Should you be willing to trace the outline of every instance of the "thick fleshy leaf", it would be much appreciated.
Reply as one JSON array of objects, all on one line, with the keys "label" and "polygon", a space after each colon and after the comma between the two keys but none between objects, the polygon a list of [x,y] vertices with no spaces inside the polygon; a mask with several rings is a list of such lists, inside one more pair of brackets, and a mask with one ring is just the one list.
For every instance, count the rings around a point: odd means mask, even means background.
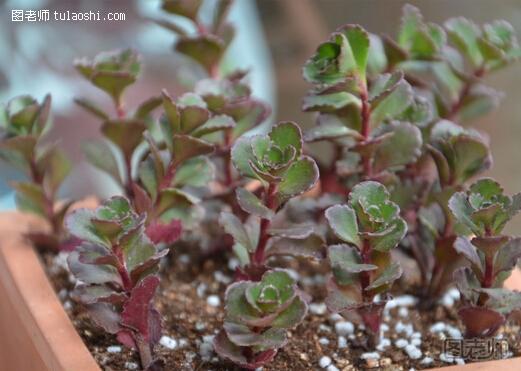
[{"label": "thick fleshy leaf", "polygon": [[177,40],[175,47],[176,51],[188,56],[200,64],[210,74],[212,73],[212,69],[216,68],[222,57],[224,50],[224,46],[222,40],[210,34],[192,37],[182,37]]},{"label": "thick fleshy leaf", "polygon": [[174,161],[175,164],[180,164],[189,159],[198,156],[212,153],[215,147],[210,143],[197,138],[192,137],[187,135],[174,135],[173,149]]},{"label": "thick fleshy leaf", "polygon": [[295,156],[298,158],[302,151],[302,133],[299,126],[293,122],[282,122],[274,126],[273,126],[269,133],[269,136],[274,143],[275,143],[284,153],[289,146],[295,148],[296,152]]},{"label": "thick fleshy leaf", "polygon": [[319,174],[318,168],[314,160],[307,156],[302,156],[302,158],[294,162],[285,173],[283,178],[278,187],[278,191],[277,195],[280,204],[281,204],[293,197],[303,193],[312,188],[317,182]]},{"label": "thick fleshy leaf", "polygon": [[270,349],[257,353],[252,356],[247,358],[240,347],[231,342],[226,335],[226,331],[221,331],[215,338],[213,342],[214,350],[222,357],[242,367],[250,370],[254,370],[273,360],[278,350]]},{"label": "thick fleshy leaf", "polygon": [[235,345],[242,346],[250,346],[262,347],[263,349],[272,348],[278,348],[283,346],[286,342],[286,332],[284,329],[276,328],[270,328],[263,332],[253,332],[248,326],[236,323],[229,322],[225,322],[223,327],[228,337]]},{"label": "thick fleshy leaf", "polygon": [[326,210],[325,215],[331,228],[337,237],[344,241],[355,245],[359,247],[361,246],[361,241],[358,232],[358,226],[355,212],[352,208],[346,205],[336,205]]},{"label": "thick fleshy leaf", "polygon": [[348,127],[335,124],[322,124],[314,127],[306,131],[304,137],[306,142],[312,142],[316,141],[338,139],[336,138],[352,137],[356,139],[361,139],[360,134],[355,130],[348,128]]},{"label": "thick fleshy leaf", "polygon": [[16,136],[11,138],[0,140],[0,158],[12,166],[29,174],[31,170],[30,165],[35,155],[36,139],[34,136]]},{"label": "thick fleshy leaf", "polygon": [[231,151],[231,158],[235,168],[236,168],[241,175],[252,178],[257,178],[255,173],[250,166],[250,162],[255,160],[255,156],[252,147],[251,142],[253,139],[242,137],[235,141]]},{"label": "thick fleshy leaf", "polygon": [[386,230],[384,234],[378,234],[375,236],[370,238],[370,243],[373,249],[384,252],[386,252],[396,247],[402,240],[405,236],[407,232],[407,223],[403,219],[399,218],[394,220]]},{"label": "thick fleshy leaf", "polygon": [[480,228],[475,224],[471,218],[472,213],[474,211],[467,198],[464,192],[456,192],[450,199],[448,205],[450,210],[457,220],[471,230],[477,233],[480,233]]},{"label": "thick fleshy leaf", "polygon": [[307,304],[300,294],[297,294],[291,305],[290,305],[278,315],[275,319],[272,324],[272,328],[289,329],[295,328],[303,320],[307,313],[308,308]]},{"label": "thick fleshy leaf", "polygon": [[270,239],[266,254],[268,256],[273,256],[277,255],[286,256],[297,256],[317,259],[321,259],[324,254],[324,248],[325,244],[324,239],[319,235],[314,233],[302,238],[275,237]]},{"label": "thick fleshy leaf", "polygon": [[383,270],[381,274],[377,276],[375,280],[368,286],[367,285],[366,290],[372,290],[380,287],[384,285],[389,285],[393,283],[396,279],[400,278],[403,272],[401,265],[397,262],[393,262]]},{"label": "thick fleshy leaf", "polygon": [[125,303],[121,317],[121,324],[137,332],[145,342],[152,344],[158,340],[155,334],[156,332],[154,328],[158,324],[154,323],[157,319],[152,306],[152,300],[159,283],[159,278],[156,276],[149,276],[139,283],[132,291],[129,300]]},{"label": "thick fleshy leaf", "polygon": [[469,306],[461,308],[458,312],[459,316],[466,328],[465,338],[468,338],[493,336],[498,329],[505,321],[504,316],[493,310],[482,307]]},{"label": "thick fleshy leaf", "polygon": [[[361,27],[356,25],[349,25],[338,30],[342,33],[346,36],[351,50],[352,56],[356,64],[357,72],[362,80],[365,78],[367,62],[370,44],[369,38],[369,34]],[[350,58],[349,52],[346,51],[344,58]]]},{"label": "thick fleshy leaf", "polygon": [[344,91],[332,93],[317,95],[314,94],[308,95],[304,98],[302,109],[305,111],[334,112],[353,104],[356,108],[361,106],[361,102],[359,98],[352,94]]},{"label": "thick fleshy leaf", "polygon": [[371,115],[370,117],[372,125],[377,125],[386,120],[390,120],[402,113],[412,104],[412,89],[408,82],[402,79],[393,86],[387,89],[375,99],[371,103]]},{"label": "thick fleshy leaf", "polygon": [[378,172],[391,168],[408,164],[414,162],[421,155],[422,139],[422,134],[418,128],[408,123],[394,123],[389,125],[389,130],[393,136],[386,137],[382,142],[377,145],[374,156],[373,171]]},{"label": "thick fleshy leaf", "polygon": [[214,178],[215,174],[215,165],[206,157],[195,157],[184,162],[176,171],[172,182],[172,186],[178,186],[176,187],[184,186],[203,187],[208,185]]},{"label": "thick fleshy leaf", "polygon": [[112,121],[107,121],[102,125],[101,130],[106,138],[115,144],[122,152],[126,158],[130,158],[137,147],[143,140],[143,134],[146,128],[144,123],[142,121],[134,120],[110,120]]},{"label": "thick fleshy leaf", "polygon": [[513,238],[505,245],[499,250],[495,258],[494,263],[494,271],[496,275],[502,272],[510,272],[515,266],[518,260],[521,259],[521,238]]},{"label": "thick fleshy leaf", "polygon": [[117,160],[113,152],[109,146],[105,143],[101,141],[89,140],[91,141],[86,141],[82,144],[82,148],[85,155],[90,164],[103,171],[110,175],[118,184],[122,184],[122,181]]},{"label": "thick fleshy leaf", "polygon": [[194,131],[193,131],[191,135],[198,137],[202,136],[219,131],[222,131],[227,129],[231,129],[235,127],[235,121],[230,117],[226,115],[218,115],[211,118],[205,123]]},{"label": "thick fleshy leaf", "polygon": [[98,264],[90,264],[81,262],[80,252],[74,251],[69,254],[67,259],[68,265],[71,272],[78,280],[88,284],[101,284],[112,283],[121,286],[122,282],[120,277],[115,267],[105,264],[102,265]]},{"label": "thick fleshy leaf", "polygon": [[247,230],[242,223],[239,218],[232,214],[227,212],[222,212],[219,221],[227,233],[233,237],[235,242],[240,244],[245,247],[248,251],[252,252],[255,250],[256,246],[253,245]]},{"label": "thick fleshy leaf", "polygon": [[38,159],[37,165],[41,170],[44,175],[44,189],[54,195],[58,190],[63,182],[70,172],[72,168],[72,164],[65,153],[59,148],[54,146],[48,149],[43,156]]},{"label": "thick fleshy leaf", "polygon": [[101,327],[106,331],[111,334],[115,334],[121,329],[120,324],[120,315],[114,310],[113,306],[107,303],[96,303],[85,306],[89,316],[97,325]]},{"label": "thick fleshy leaf", "polygon": [[153,111],[161,105],[163,101],[161,96],[154,96],[150,98],[141,103],[136,110],[133,117],[139,120],[144,120],[148,117],[149,117],[152,112]]},{"label": "thick fleshy leaf", "polygon": [[110,119],[109,115],[100,107],[95,103],[85,98],[75,98],[74,101],[75,103],[83,108],[90,113],[99,118],[105,121]]},{"label": "thick fleshy leaf", "polygon": [[120,304],[125,301],[126,297],[124,293],[115,291],[111,288],[107,286],[101,285],[87,285],[81,284],[74,288],[73,294],[74,298],[80,301],[86,305],[97,303],[103,303]]},{"label": "thick fleshy leaf", "polygon": [[481,260],[477,252],[476,247],[472,245],[472,244],[467,238],[463,237],[458,237],[454,243],[454,247],[457,252],[461,254],[476,268],[483,273],[483,268]]},{"label": "thick fleshy leaf", "polygon": [[454,44],[470,61],[475,68],[481,66],[483,59],[478,43],[478,39],[481,34],[479,27],[471,21],[462,17],[452,18],[445,22],[445,28],[446,28],[450,39]]},{"label": "thick fleshy leaf", "polygon": [[185,17],[195,21],[200,7],[202,3],[202,0],[162,0],[162,4],[161,6],[163,10],[169,13]]},{"label": "thick fleshy leaf", "polygon": [[162,243],[171,244],[178,240],[180,238],[182,230],[182,223],[178,220],[174,219],[167,224],[157,221],[152,221],[146,228],[146,234],[154,244]]},{"label": "thick fleshy leaf", "polygon": [[445,39],[445,35],[442,29],[433,25],[426,25],[423,20],[419,10],[414,6],[407,4],[403,10],[402,25],[398,37],[398,42],[401,47],[411,53],[414,58],[426,58],[433,57],[441,45],[439,44],[444,44]]},{"label": "thick fleshy leaf", "polygon": [[243,188],[237,188],[236,193],[237,201],[240,207],[245,211],[249,213],[265,219],[272,219],[274,216],[274,211],[265,206],[260,199],[247,189]]},{"label": "thick fleshy leaf", "polygon": [[16,200],[17,206],[20,210],[24,211],[28,211],[45,217],[47,216],[47,209],[49,205],[47,203],[47,198],[44,191],[42,187],[36,184],[27,182],[11,182],[12,188],[16,190]]},{"label": "thick fleshy leaf", "polygon": [[376,270],[378,267],[372,264],[363,264],[359,253],[354,247],[343,244],[338,245],[332,245],[328,247],[328,256],[330,264],[333,269],[340,269],[347,273],[357,273]]}]

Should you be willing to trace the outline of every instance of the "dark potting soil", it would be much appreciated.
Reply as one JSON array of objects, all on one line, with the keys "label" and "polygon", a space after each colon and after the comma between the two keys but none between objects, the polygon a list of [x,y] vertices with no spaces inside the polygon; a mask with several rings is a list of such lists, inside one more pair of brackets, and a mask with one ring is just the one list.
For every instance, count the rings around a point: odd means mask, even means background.
[{"label": "dark potting soil", "polygon": [[[385,317],[380,345],[376,351],[366,349],[367,336],[362,327],[352,325],[336,315],[330,315],[324,308],[324,267],[306,262],[284,261],[285,266],[299,273],[299,282],[302,288],[313,297],[307,318],[296,329],[290,332],[288,344],[280,350],[274,361],[263,367],[263,371],[298,370],[312,370],[343,371],[363,369],[398,370],[423,369],[461,364],[464,360],[447,357],[442,352],[443,339],[458,336],[462,328],[458,322],[453,300],[450,295],[432,309],[425,311],[417,310],[414,297],[395,293],[396,301]],[[222,325],[224,304],[224,290],[233,277],[233,268],[222,254],[203,261],[182,251],[171,252],[168,262],[162,269],[162,283],[156,299],[157,306],[163,316],[163,332],[165,336],[155,350],[157,355],[164,363],[164,370],[239,370],[234,365],[219,359],[213,351],[211,341]],[[42,259],[58,295],[78,332],[103,370],[126,370],[139,369],[139,360],[136,353],[118,344],[114,336],[105,333],[90,322],[80,304],[75,303],[68,295],[74,284],[65,267],[63,253],[57,256],[43,254]],[[509,324],[500,330],[500,335],[509,345],[509,357],[521,356],[521,335],[519,325]]]}]

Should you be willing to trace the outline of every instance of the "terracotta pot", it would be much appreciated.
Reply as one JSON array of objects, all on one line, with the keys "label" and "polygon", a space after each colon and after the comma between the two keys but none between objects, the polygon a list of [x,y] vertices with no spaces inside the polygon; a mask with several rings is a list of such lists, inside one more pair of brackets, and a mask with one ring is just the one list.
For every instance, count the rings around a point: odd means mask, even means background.
[{"label": "terracotta pot", "polygon": [[[23,238],[23,233],[29,231],[44,231],[45,228],[40,220],[33,216],[14,212],[0,213],[0,370],[77,371],[100,371],[100,368],[82,341],[68,317],[47,278],[38,256],[28,241]],[[521,358],[478,363],[461,366],[445,367],[437,370],[449,371],[460,370],[489,370],[501,367],[501,371],[514,370],[521,370]],[[516,270],[507,283],[507,287],[521,290],[521,272]]]}]

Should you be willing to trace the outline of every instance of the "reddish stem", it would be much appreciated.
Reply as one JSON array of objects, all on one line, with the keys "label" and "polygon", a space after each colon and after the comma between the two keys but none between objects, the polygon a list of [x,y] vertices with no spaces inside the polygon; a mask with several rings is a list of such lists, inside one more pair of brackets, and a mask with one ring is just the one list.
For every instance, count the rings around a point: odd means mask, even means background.
[{"label": "reddish stem", "polygon": [[483,66],[478,68],[473,72],[471,77],[466,81],[459,94],[458,99],[454,102],[445,118],[451,121],[456,116],[463,106],[465,100],[470,93],[471,90],[474,85],[475,81],[480,78],[485,74],[486,70]]},{"label": "reddish stem", "polygon": [[113,249],[116,257],[117,259],[117,268],[118,274],[119,274],[122,281],[123,287],[124,290],[128,293],[130,293],[133,287],[131,279],[127,270],[125,264],[122,248],[118,245],[116,245]]},{"label": "reddish stem", "polygon": [[[362,292],[362,296],[365,302],[372,302],[372,296],[365,290],[370,284],[370,279],[371,279],[369,271],[361,271],[360,274],[360,279]],[[368,240],[364,239],[363,241],[361,253],[362,263],[365,264],[372,264],[371,257],[372,250],[370,244]]]},{"label": "reddish stem", "polygon": [[[361,128],[361,133],[364,138],[364,141],[368,141],[370,134],[371,129],[370,126],[370,104],[369,106],[367,87],[365,84],[360,84],[360,96],[362,105],[361,110],[361,121],[362,119]],[[371,158],[370,154],[364,154],[363,159],[362,158],[364,177],[370,179],[372,175],[372,169]]]},{"label": "reddish stem", "polygon": [[[265,257],[265,250],[269,237],[268,230],[270,226],[271,222],[269,219],[262,219],[260,226],[259,241],[256,249],[254,254],[252,258],[252,263],[255,265],[260,266],[264,265]],[[275,184],[271,183],[265,193],[264,200],[265,205],[270,209],[274,210],[276,206],[276,201],[275,196],[277,188]]]}]

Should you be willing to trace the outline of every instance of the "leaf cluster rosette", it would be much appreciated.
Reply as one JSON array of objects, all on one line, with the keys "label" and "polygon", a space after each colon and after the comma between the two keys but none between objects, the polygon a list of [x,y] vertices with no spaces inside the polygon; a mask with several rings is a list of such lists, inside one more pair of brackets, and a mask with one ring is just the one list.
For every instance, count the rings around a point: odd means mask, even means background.
[{"label": "leaf cluster rosette", "polygon": [[231,284],[226,291],[226,315],[223,328],[214,340],[214,349],[220,356],[233,362],[241,367],[252,370],[260,367],[274,358],[279,348],[283,347],[287,341],[287,331],[296,327],[303,319],[307,312],[307,304],[302,293],[296,283],[286,271],[281,269],[274,269],[264,273],[260,281],[242,281]]},{"label": "leaf cluster rosette", "polygon": [[315,55],[308,60],[304,67],[304,78],[315,86],[304,99],[303,110],[318,112],[317,125],[306,132],[306,142],[329,141],[336,149],[334,163],[322,172],[327,180],[328,174],[338,174],[342,182],[352,185],[363,179],[374,179],[388,183],[392,181],[395,172],[414,162],[421,154],[422,134],[412,118],[419,120],[420,110],[426,110],[416,102],[411,85],[404,77],[403,72],[381,73],[369,79],[371,40],[370,35],[359,25],[346,25],[332,34],[330,40],[320,45]]},{"label": "leaf cluster rosette", "polygon": [[107,200],[94,210],[88,209],[77,209],[66,217],[65,224],[70,234],[81,241],[80,245],[68,256],[69,269],[78,281],[72,296],[85,306],[92,320],[110,334],[115,334],[121,343],[139,352],[143,369],[152,369],[156,361],[153,356],[153,347],[158,342],[161,331],[161,318],[153,303],[153,299],[160,280],[157,274],[161,258],[168,253],[168,249],[159,250],[146,234],[145,225],[146,214],[136,214],[126,197],[116,196]]},{"label": "leaf cluster rosette", "polygon": [[521,239],[503,235],[502,231],[505,225],[521,208],[521,194],[517,194],[511,197],[504,194],[503,190],[499,184],[490,178],[483,178],[472,184],[467,192],[457,192],[450,199],[449,206],[455,218],[461,225],[463,231],[468,232],[456,239],[454,247],[469,263],[469,267],[463,267],[455,271],[454,278],[464,299],[464,303],[458,313],[466,328],[466,337],[492,336],[512,313],[521,311],[521,293],[503,288],[503,283],[510,275],[521,255]]},{"label": "leaf cluster rosette", "polygon": [[[303,154],[302,134],[298,125],[292,122],[285,122],[275,125],[266,135],[244,136],[236,141],[231,152],[232,162],[239,173],[245,177],[261,182],[261,198],[249,189],[240,187],[236,189],[237,202],[240,208],[250,216],[243,222],[239,216],[226,212],[222,213],[220,220],[225,229],[234,239],[234,250],[239,259],[247,277],[254,278],[265,269],[265,259],[272,255],[295,255],[318,256],[322,245],[322,239],[312,228],[293,225],[272,224],[272,220],[277,216],[277,212],[291,199],[311,189],[318,181],[318,169],[313,159]],[[253,273],[256,269],[260,272]]]},{"label": "leaf cluster rosette", "polygon": [[[379,333],[382,312],[388,297],[387,292],[402,273],[401,265],[392,259],[390,251],[400,243],[407,231],[407,224],[400,216],[399,206],[391,201],[389,193],[382,184],[372,181],[366,181],[355,186],[350,193],[348,203],[344,205],[335,205],[326,210],[325,216],[334,234],[342,243],[328,246],[328,259],[333,273],[328,282],[328,295],[326,302],[329,310],[335,313],[339,312],[346,317],[361,320],[374,335]],[[375,300],[377,293],[381,298]]]},{"label": "leaf cluster rosette", "polygon": [[35,234],[29,234],[36,242],[40,242],[51,248],[57,248],[63,238],[62,231],[62,225],[63,217],[72,203],[66,202],[59,205],[55,205],[57,194],[63,182],[71,170],[71,164],[64,152],[58,147],[57,143],[44,143],[45,135],[49,130],[51,125],[49,118],[51,103],[51,98],[48,94],[41,103],[29,96],[21,96],[13,98],[4,106],[0,107],[0,158],[13,167],[21,171],[27,176],[28,180],[10,183],[16,192],[16,199],[19,209],[33,213],[43,217],[48,221],[52,228],[52,235],[46,236]]}]

